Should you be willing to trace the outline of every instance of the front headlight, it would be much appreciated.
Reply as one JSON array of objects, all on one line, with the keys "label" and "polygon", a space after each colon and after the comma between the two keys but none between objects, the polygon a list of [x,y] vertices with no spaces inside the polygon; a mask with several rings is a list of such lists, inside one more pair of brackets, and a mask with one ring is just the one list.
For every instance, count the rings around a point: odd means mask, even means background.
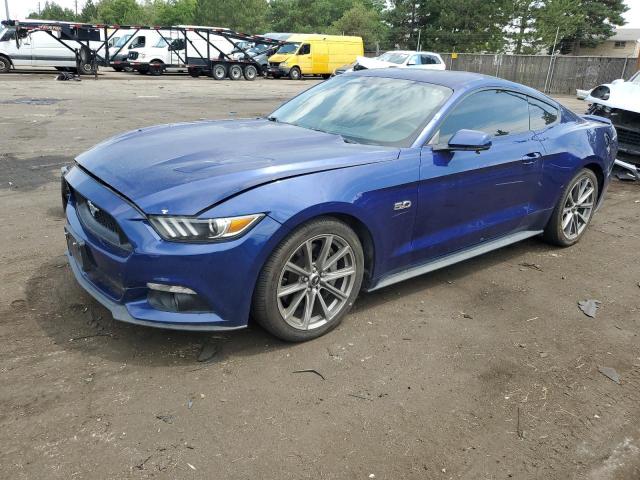
[{"label": "front headlight", "polygon": [[149,216],[150,222],[159,235],[165,240],[183,242],[209,242],[224,239],[230,239],[238,237],[246,232],[260,220],[264,217],[264,214],[249,215],[234,217],[210,219],[205,219],[189,217],[167,216]]}]

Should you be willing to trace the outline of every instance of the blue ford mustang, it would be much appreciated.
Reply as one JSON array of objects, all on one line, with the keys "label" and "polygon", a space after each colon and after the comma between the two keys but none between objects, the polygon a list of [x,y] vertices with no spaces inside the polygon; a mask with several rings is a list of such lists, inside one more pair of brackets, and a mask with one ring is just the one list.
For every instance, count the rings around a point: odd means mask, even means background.
[{"label": "blue ford mustang", "polygon": [[360,290],[374,290],[536,235],[563,247],[580,240],[606,190],[617,149],[617,134],[608,119],[576,115],[545,95],[516,83],[470,73],[384,69],[347,73],[307,90],[262,119],[184,123],[145,128],[109,139],[78,157],[75,165],[63,174],[62,187],[69,261],[78,282],[119,320],[143,325],[188,330],[225,330],[245,327],[251,317],[279,338],[296,341],[317,337],[336,326],[349,310]]}]

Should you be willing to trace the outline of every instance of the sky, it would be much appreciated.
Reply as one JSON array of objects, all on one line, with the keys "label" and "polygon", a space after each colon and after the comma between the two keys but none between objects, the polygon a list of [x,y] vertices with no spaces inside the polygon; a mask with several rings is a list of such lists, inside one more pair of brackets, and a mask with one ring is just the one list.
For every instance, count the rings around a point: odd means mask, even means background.
[{"label": "sky", "polygon": [[[19,0],[7,0],[9,4],[9,10],[11,16],[18,19],[26,17],[30,12],[37,11],[39,2],[43,5],[45,0]],[[640,28],[640,0],[625,0],[630,9],[625,16],[627,23],[624,27],[635,28]],[[55,0],[64,7],[73,9],[75,8],[76,0]],[[0,19],[5,19],[6,16],[4,6],[4,0],[0,0]],[[77,0],[78,10],[80,11],[86,0]]]}]

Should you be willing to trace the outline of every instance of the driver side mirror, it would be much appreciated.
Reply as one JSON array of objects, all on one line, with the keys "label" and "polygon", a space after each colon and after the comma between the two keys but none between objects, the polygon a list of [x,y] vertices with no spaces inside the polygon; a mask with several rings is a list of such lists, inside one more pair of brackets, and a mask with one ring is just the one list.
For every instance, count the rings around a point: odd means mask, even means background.
[{"label": "driver side mirror", "polygon": [[488,150],[492,144],[491,135],[481,131],[461,129],[452,136],[447,144],[438,144],[433,146],[433,151],[475,151]]}]

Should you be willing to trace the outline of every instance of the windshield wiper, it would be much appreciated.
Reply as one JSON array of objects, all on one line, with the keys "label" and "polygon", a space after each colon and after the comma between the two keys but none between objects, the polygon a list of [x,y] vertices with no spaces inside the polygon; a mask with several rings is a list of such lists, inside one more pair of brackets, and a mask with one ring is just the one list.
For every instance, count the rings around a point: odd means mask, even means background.
[{"label": "windshield wiper", "polygon": [[268,115],[267,120],[273,122],[278,122],[278,121],[277,117],[273,116],[269,116]]},{"label": "windshield wiper", "polygon": [[345,143],[354,144],[356,144],[361,143],[352,138],[342,135],[340,135],[342,139]]}]

